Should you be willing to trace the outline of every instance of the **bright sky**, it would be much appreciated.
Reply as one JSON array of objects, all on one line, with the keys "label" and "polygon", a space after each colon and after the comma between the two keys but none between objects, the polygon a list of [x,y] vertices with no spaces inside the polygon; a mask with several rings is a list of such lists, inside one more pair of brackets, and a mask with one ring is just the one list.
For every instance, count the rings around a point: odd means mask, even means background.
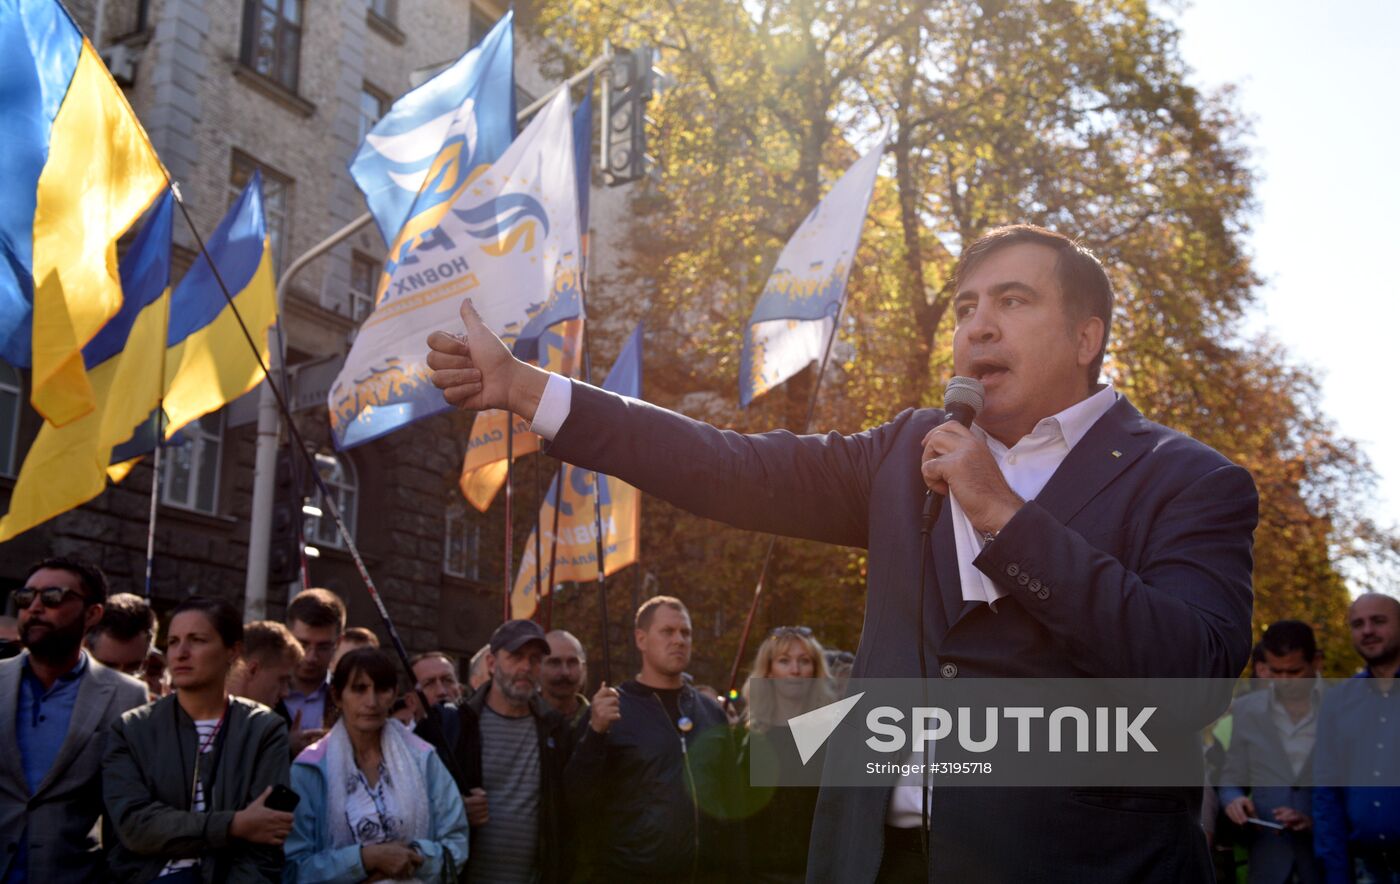
[{"label": "bright sky", "polygon": [[1400,250],[1400,105],[1394,61],[1400,48],[1400,4],[1390,0],[1348,0],[1330,5],[1294,0],[1199,0],[1180,16],[1183,56],[1195,71],[1194,84],[1209,89],[1231,82],[1240,88],[1237,106],[1254,119],[1253,158],[1261,178],[1257,191],[1259,209],[1250,240],[1259,274],[1266,279],[1252,327],[1267,330],[1321,376],[1324,408],[1344,434],[1361,441],[1382,478],[1372,513],[1383,524],[1400,525],[1400,407],[1395,385],[1400,378],[1400,273],[1388,263]]}]

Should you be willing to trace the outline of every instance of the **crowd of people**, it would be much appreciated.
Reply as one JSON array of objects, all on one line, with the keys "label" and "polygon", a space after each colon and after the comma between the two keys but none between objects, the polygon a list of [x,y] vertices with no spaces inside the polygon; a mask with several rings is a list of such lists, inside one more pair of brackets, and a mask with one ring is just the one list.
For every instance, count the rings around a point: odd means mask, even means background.
[{"label": "crowd of people", "polygon": [[[750,677],[780,680],[775,703],[747,707],[689,679],[693,629],[683,601],[657,595],[634,612],[641,667],[635,678],[588,692],[588,654],[577,636],[524,620],[506,621],[467,665],[464,685],[454,656],[435,650],[412,657],[408,676],[368,628],[347,625],[344,602],[328,589],[304,589],[287,606],[286,622],[244,622],[238,610],[222,599],[191,595],[171,611],[156,652],[158,619],[144,598],[111,593],[101,570],[74,559],[49,559],[34,566],[15,598],[18,655],[0,662],[0,882],[121,881],[554,881],[804,880],[817,788],[751,786],[750,762],[794,753],[788,718],[842,696],[852,655],[826,649],[807,627],[776,627],[757,648]],[[1363,595],[1350,608],[1348,627],[1364,666],[1355,679],[1325,690],[1313,628],[1296,620],[1271,624],[1257,647],[1249,686],[1209,733],[1203,825],[1218,857],[1240,856],[1251,882],[1400,881],[1400,789],[1334,785],[1400,782],[1400,708],[1393,687],[1400,656],[1400,602],[1387,595]],[[1220,863],[1222,877],[1237,874],[1228,858]]]}]

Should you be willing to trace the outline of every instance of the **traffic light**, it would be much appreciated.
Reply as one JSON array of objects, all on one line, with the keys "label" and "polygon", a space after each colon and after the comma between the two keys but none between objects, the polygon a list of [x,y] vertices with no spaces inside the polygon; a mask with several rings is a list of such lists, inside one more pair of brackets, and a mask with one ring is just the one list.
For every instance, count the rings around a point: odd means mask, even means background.
[{"label": "traffic light", "polygon": [[269,584],[286,584],[297,580],[301,577],[302,513],[304,489],[299,479],[306,470],[305,464],[293,464],[291,451],[284,450],[279,453],[275,473],[275,492],[271,523],[268,577]]},{"label": "traffic light", "polygon": [[601,134],[601,151],[605,184],[616,186],[642,178],[647,174],[651,160],[646,154],[646,106],[653,96],[658,72],[653,68],[654,51],[650,46],[627,50],[615,49],[609,71],[603,82],[603,122]]}]

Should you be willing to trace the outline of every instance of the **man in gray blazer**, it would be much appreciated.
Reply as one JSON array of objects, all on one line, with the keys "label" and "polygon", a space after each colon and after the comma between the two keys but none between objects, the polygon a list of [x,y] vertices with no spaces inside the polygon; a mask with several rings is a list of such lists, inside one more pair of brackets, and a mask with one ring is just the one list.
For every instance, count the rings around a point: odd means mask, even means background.
[{"label": "man in gray blazer", "polygon": [[147,691],[141,682],[106,667],[82,651],[82,637],[100,621],[108,592],[106,578],[98,568],[70,559],[52,558],[32,567],[22,589],[14,591],[24,654],[0,662],[0,883],[94,881],[103,880],[103,854],[93,831],[102,811],[101,760],[108,727],[126,711],[147,703]]},{"label": "man in gray blazer", "polygon": [[[1263,688],[1238,698],[1233,705],[1232,737],[1220,781],[1220,800],[1230,820],[1245,829],[1248,851],[1248,881],[1252,884],[1310,884],[1323,880],[1313,852],[1311,774],[1322,688],[1313,629],[1302,621],[1286,620],[1273,623],[1264,634],[1261,644],[1269,673]],[[1282,831],[1249,822],[1250,818],[1283,825]]]}]

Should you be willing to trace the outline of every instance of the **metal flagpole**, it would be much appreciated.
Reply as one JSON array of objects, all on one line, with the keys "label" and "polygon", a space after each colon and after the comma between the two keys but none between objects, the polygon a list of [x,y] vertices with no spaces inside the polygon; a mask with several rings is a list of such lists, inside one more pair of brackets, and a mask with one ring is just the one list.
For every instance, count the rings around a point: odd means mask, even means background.
[{"label": "metal flagpole", "polygon": [[557,556],[558,538],[560,511],[562,503],[562,481],[565,468],[562,464],[555,477],[553,497],[554,505],[551,546],[548,574],[548,583],[549,591],[546,603],[546,630],[552,629],[552,618],[553,600],[557,586],[555,575]]},{"label": "metal flagpole", "polygon": [[[730,673],[728,684],[722,700],[727,703],[737,684],[739,669],[745,653],[758,606],[767,580],[768,573],[778,539],[778,535],[770,535],[770,541],[764,559]],[[809,431],[832,348],[838,332],[840,319],[844,309],[845,297],[839,301],[831,332],[826,344],[804,421],[800,433],[805,434]]]},{"label": "metal flagpole", "polygon": [[537,451],[534,459],[535,501],[535,511],[536,515],[534,535],[535,541],[535,554],[534,561],[536,598],[538,602],[541,596],[543,582],[542,541],[541,533],[542,523],[540,512],[540,508],[543,502],[543,493],[541,457]]},{"label": "metal flagpole", "polygon": [[513,515],[512,511],[513,493],[513,431],[515,416],[507,411],[508,425],[506,439],[506,449],[507,471],[504,504],[505,513],[503,590],[504,594],[503,609],[503,622],[511,619],[511,595],[513,580]]},{"label": "metal flagpole", "polygon": [[[145,567],[145,596],[149,601],[153,592],[153,566],[162,461],[161,455],[164,444],[164,417],[162,396],[156,411],[156,435],[152,466],[153,472],[151,485]],[[165,356],[162,352],[162,379],[164,375],[164,364]]]}]

